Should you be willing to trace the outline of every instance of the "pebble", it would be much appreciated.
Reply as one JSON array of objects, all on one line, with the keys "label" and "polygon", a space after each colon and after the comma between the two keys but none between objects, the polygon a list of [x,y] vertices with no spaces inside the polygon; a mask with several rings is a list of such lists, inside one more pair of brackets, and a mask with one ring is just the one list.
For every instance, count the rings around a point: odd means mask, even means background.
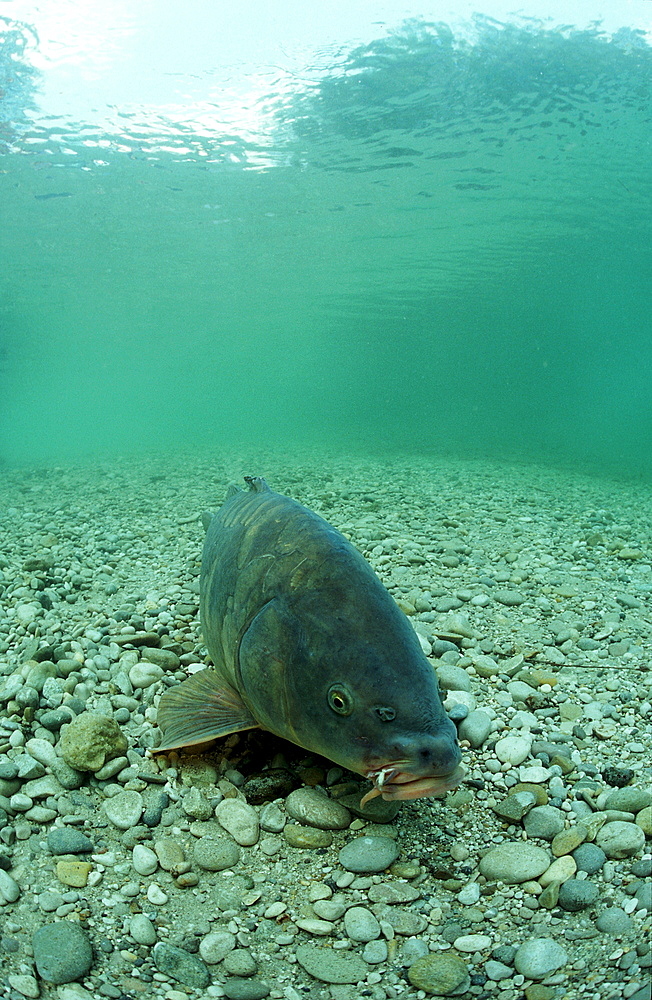
[{"label": "pebble", "polygon": [[162,906],[166,904],[169,898],[167,894],[163,891],[159,885],[155,883],[151,883],[148,887],[147,892],[147,897],[148,901],[157,906]]},{"label": "pebble", "polygon": [[550,805],[534,806],[526,815],[523,822],[526,833],[530,837],[552,841],[554,837],[564,829],[564,815],[562,811]]},{"label": "pebble", "polygon": [[433,953],[419,958],[410,967],[408,971],[409,982],[417,989],[431,995],[442,996],[459,996],[466,993],[469,988],[471,982],[468,969],[465,962],[456,955]]},{"label": "pebble", "polygon": [[113,825],[122,830],[128,830],[137,825],[141,817],[144,806],[141,794],[134,790],[124,790],[119,792],[114,796],[105,800],[103,807],[105,814]]},{"label": "pebble", "polygon": [[490,881],[499,880],[507,884],[516,884],[538,878],[550,866],[550,858],[548,853],[540,848],[527,842],[505,842],[490,849],[483,857],[480,862],[480,872]]},{"label": "pebble", "polygon": [[199,867],[210,871],[220,871],[232,868],[239,862],[241,854],[239,846],[233,841],[225,837],[219,837],[203,836],[194,844],[194,860]]},{"label": "pebble", "polygon": [[483,951],[489,949],[493,942],[491,936],[480,934],[465,934],[454,939],[453,945],[456,949],[465,953],[473,953]]},{"label": "pebble", "polygon": [[514,965],[518,973],[531,980],[542,980],[567,964],[568,960],[567,952],[558,942],[551,938],[531,938],[522,943],[518,948],[514,957]]},{"label": "pebble", "polygon": [[577,824],[556,834],[553,839],[551,845],[551,850],[554,856],[558,857],[572,853],[579,846],[585,841],[588,834],[587,827]]},{"label": "pebble", "polygon": [[286,822],[286,816],[276,802],[268,802],[263,807],[260,814],[260,825],[263,830],[272,833],[281,833]]},{"label": "pebble", "polygon": [[601,870],[607,859],[605,852],[595,844],[591,843],[583,843],[572,852],[572,856],[576,863],[578,870],[583,871],[590,875],[595,874]]},{"label": "pebble", "polygon": [[528,757],[532,745],[532,741],[523,737],[515,736],[507,736],[497,741],[495,748],[496,755],[501,762],[515,766],[519,765]]},{"label": "pebble", "polygon": [[385,940],[377,939],[366,943],[362,953],[363,960],[369,964],[379,964],[388,960],[388,946]]},{"label": "pebble", "polygon": [[497,815],[511,823],[519,822],[532,809],[536,802],[536,796],[529,790],[521,791],[510,791],[506,798],[496,804],[493,808]]},{"label": "pebble", "polygon": [[47,982],[57,985],[73,982],[88,974],[92,965],[93,955],[91,945],[86,933],[77,923],[65,919],[39,927],[32,937],[32,944],[34,959],[39,976]]},{"label": "pebble", "polygon": [[511,978],[513,974],[513,969],[501,962],[491,959],[489,959],[484,965],[484,970],[488,978],[494,982],[498,982],[504,979]]},{"label": "pebble", "polygon": [[265,982],[257,980],[238,979],[235,978],[226,980],[223,987],[224,995],[230,1000],[264,1000],[270,993],[270,989]]},{"label": "pebble", "polygon": [[462,740],[467,740],[473,749],[477,749],[481,747],[491,732],[492,726],[492,721],[489,715],[481,709],[475,709],[468,714],[460,723],[458,729],[459,738]]},{"label": "pebble", "polygon": [[185,864],[186,859],[184,851],[181,845],[172,837],[164,837],[154,842],[154,852],[161,868],[174,874],[179,874],[180,870]]},{"label": "pebble", "polygon": [[649,838],[652,837],[652,806],[646,806],[637,813],[635,817],[635,823],[642,829],[644,836]]},{"label": "pebble", "polygon": [[595,904],[599,899],[600,891],[597,885],[587,880],[581,880],[570,878],[560,886],[558,898],[559,905],[566,911],[575,912],[585,909]]},{"label": "pebble", "polygon": [[521,766],[519,769],[519,778],[520,782],[524,783],[541,784],[546,782],[551,777],[551,773],[548,768],[540,765],[532,765],[528,766]]},{"label": "pebble", "polygon": [[87,886],[92,866],[89,862],[62,860],[56,864],[56,875],[60,882],[66,885],[79,888]]},{"label": "pebble", "polygon": [[458,901],[464,905],[470,906],[474,905],[479,901],[481,893],[480,885],[476,882],[471,882],[462,889],[457,895]]},{"label": "pebble", "polygon": [[499,589],[501,590],[494,591],[493,597],[500,603],[508,607],[518,606],[525,602],[526,598],[520,592],[513,590]]},{"label": "pebble", "polygon": [[323,948],[309,944],[300,944],[296,950],[296,956],[299,963],[309,975],[322,982],[332,984],[349,985],[356,984],[365,980],[368,974],[368,967],[362,958],[354,953],[348,953],[327,948]]},{"label": "pebble", "polygon": [[314,849],[328,847],[332,844],[333,837],[331,831],[306,827],[296,824],[287,823],[283,830],[284,838],[291,847],[302,849]]},{"label": "pebble", "polygon": [[244,977],[252,976],[256,973],[257,969],[256,963],[250,953],[244,948],[236,948],[228,953],[223,960],[223,964],[224,968],[230,975]]},{"label": "pebble", "polygon": [[351,814],[348,809],[326,795],[312,788],[304,787],[292,791],[285,800],[285,807],[288,815],[299,822],[324,830],[342,830],[348,828],[351,822]]},{"label": "pebble", "polygon": [[418,888],[408,882],[395,881],[386,883],[375,883],[371,885],[367,893],[368,899],[372,902],[388,904],[403,904],[408,903],[420,898],[421,893]]},{"label": "pebble", "polygon": [[150,663],[155,664],[167,671],[177,670],[180,665],[180,659],[174,651],[152,646],[141,646],[140,652],[142,659]]},{"label": "pebble", "polygon": [[540,885],[544,888],[554,882],[563,883],[576,874],[577,866],[575,859],[571,856],[565,855],[554,860],[547,870],[539,876],[538,880]]},{"label": "pebble", "polygon": [[149,946],[153,945],[157,939],[156,929],[149,917],[142,913],[133,915],[129,924],[129,932],[132,938],[139,944]]},{"label": "pebble", "polygon": [[47,838],[47,847],[53,855],[77,854],[90,853],[93,849],[93,845],[89,838],[85,836],[82,832],[72,827],[65,826],[61,827],[55,827],[49,831]]},{"label": "pebble", "polygon": [[631,918],[622,908],[615,906],[611,906],[602,911],[598,916],[595,922],[596,929],[614,936],[619,936],[630,933],[633,927],[633,922]]},{"label": "pebble", "polygon": [[222,961],[236,946],[236,938],[234,934],[228,931],[218,930],[210,933],[201,939],[199,947],[199,953],[204,962],[208,964],[216,964]]},{"label": "pebble", "polygon": [[344,925],[347,936],[353,941],[365,943],[377,939],[381,933],[381,928],[378,921],[372,912],[365,907],[361,906],[354,906],[345,911],[344,917]]},{"label": "pebble", "polygon": [[208,969],[200,957],[181,948],[165,942],[159,942],[153,947],[152,956],[157,970],[185,986],[195,989],[205,989],[210,983],[211,978]]},{"label": "pebble", "polygon": [[232,836],[236,843],[242,846],[252,846],[258,842],[260,829],[258,814],[253,807],[240,799],[232,798],[225,798],[216,807],[215,816],[222,827]]},{"label": "pebble", "polygon": [[20,887],[17,881],[4,869],[0,868],[0,896],[8,903],[13,903],[17,901],[20,896]]},{"label": "pebble", "polygon": [[339,862],[346,871],[357,873],[371,873],[384,871],[397,859],[399,852],[398,846],[393,839],[382,836],[362,836],[350,841],[340,851],[338,855]]},{"label": "pebble", "polygon": [[127,750],[128,744],[123,732],[113,718],[86,711],[77,716],[63,729],[60,744],[60,752],[65,763],[79,771],[97,771],[105,764],[107,757],[119,755]]},{"label": "pebble", "polygon": [[313,909],[317,916],[328,921],[335,921],[340,919],[345,913],[349,904],[345,897],[336,895],[330,898],[318,899],[313,902]]},{"label": "pebble", "polygon": [[22,996],[36,1000],[40,995],[40,989],[37,980],[32,976],[25,974],[10,975],[7,978],[8,985],[14,990]]},{"label": "pebble", "polygon": [[637,854],[645,845],[645,835],[642,829],[634,823],[618,821],[605,823],[598,832],[596,836],[596,843],[604,852],[608,858],[622,859]]},{"label": "pebble", "polygon": [[652,794],[650,791],[631,786],[627,786],[611,791],[607,796],[604,805],[604,810],[618,810],[633,813],[635,814],[647,806],[652,805]]},{"label": "pebble", "polygon": [[129,672],[129,679],[133,687],[137,689],[143,689],[149,687],[160,679],[164,673],[163,669],[159,666],[153,663],[145,661],[140,661],[133,666]]},{"label": "pebble", "polygon": [[140,844],[136,844],[133,849],[132,854],[132,863],[134,868],[138,874],[145,876],[153,874],[158,869],[158,858],[155,852],[150,848],[145,845]]}]

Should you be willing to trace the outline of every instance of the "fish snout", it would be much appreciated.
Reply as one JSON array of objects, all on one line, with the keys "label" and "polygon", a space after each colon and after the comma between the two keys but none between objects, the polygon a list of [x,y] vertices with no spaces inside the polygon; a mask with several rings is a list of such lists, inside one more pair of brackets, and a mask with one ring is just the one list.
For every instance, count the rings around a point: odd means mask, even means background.
[{"label": "fish snout", "polygon": [[462,756],[458,743],[448,732],[436,735],[422,734],[418,737],[408,741],[397,741],[395,760],[405,761],[404,769],[417,775],[442,776],[452,772],[459,766]]}]

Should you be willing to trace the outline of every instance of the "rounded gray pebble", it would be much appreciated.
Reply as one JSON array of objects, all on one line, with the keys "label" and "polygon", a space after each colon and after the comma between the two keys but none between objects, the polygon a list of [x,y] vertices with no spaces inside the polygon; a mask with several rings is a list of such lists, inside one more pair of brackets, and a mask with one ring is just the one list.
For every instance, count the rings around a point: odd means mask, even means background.
[{"label": "rounded gray pebble", "polygon": [[128,830],[137,825],[143,812],[143,799],[139,792],[131,790],[125,790],[104,801],[104,811],[107,817],[113,825],[122,830]]},{"label": "rounded gray pebble", "polygon": [[621,859],[634,855],[643,848],[645,841],[644,831],[635,823],[616,820],[606,823],[601,827],[596,836],[596,843],[604,851],[608,858]]},{"label": "rounded gray pebble", "polygon": [[185,986],[197,989],[204,989],[210,984],[210,975],[204,962],[197,956],[183,949],[164,942],[160,942],[155,945],[152,953],[157,970]]},{"label": "rounded gray pebble", "polygon": [[526,599],[522,594],[517,591],[502,589],[500,590],[494,591],[493,597],[500,603],[506,606],[518,606],[524,603]]},{"label": "rounded gray pebble", "polygon": [[593,843],[584,843],[577,848],[572,852],[572,856],[576,863],[578,870],[585,872],[589,875],[595,874],[601,870],[607,859],[606,855],[602,849]]},{"label": "rounded gray pebble", "polygon": [[401,950],[401,964],[405,967],[409,967],[416,961],[429,953],[429,948],[427,942],[422,939],[415,937],[407,939],[404,943]]},{"label": "rounded gray pebble", "polygon": [[491,959],[484,964],[484,970],[489,979],[495,982],[509,978],[513,975],[513,969],[501,962]]},{"label": "rounded gray pebble", "polygon": [[467,740],[472,748],[476,749],[482,746],[491,731],[492,721],[488,714],[480,709],[476,709],[472,711],[460,722],[458,731],[460,739]]},{"label": "rounded gray pebble", "polygon": [[551,859],[548,853],[542,849],[527,842],[517,841],[502,843],[490,849],[483,857],[480,862],[480,872],[489,880],[500,880],[508,884],[516,884],[538,878],[550,865]]},{"label": "rounded gray pebble", "polygon": [[244,948],[236,948],[225,956],[223,963],[225,971],[234,976],[245,977],[251,976],[255,974],[257,970],[256,964],[250,953]]},{"label": "rounded gray pebble", "polygon": [[211,871],[220,871],[234,867],[240,859],[240,849],[235,842],[225,837],[212,837],[206,836],[199,839],[194,846],[194,859],[199,867]]},{"label": "rounded gray pebble", "polygon": [[363,960],[369,964],[379,964],[387,960],[388,956],[388,947],[386,941],[382,940],[372,940],[367,942],[363,950]]},{"label": "rounded gray pebble", "polygon": [[559,889],[558,904],[565,910],[569,912],[577,912],[595,904],[598,899],[600,894],[598,886],[594,883],[587,880],[569,879],[563,882]]},{"label": "rounded gray pebble", "polygon": [[287,796],[285,804],[288,815],[299,822],[324,830],[341,830],[349,827],[351,820],[351,815],[348,809],[336,801],[312,788],[303,787],[293,791]]},{"label": "rounded gray pebble", "polygon": [[532,938],[520,945],[514,958],[514,964],[518,973],[532,980],[542,980],[565,965],[568,961],[568,956],[566,951],[558,942],[551,938]]},{"label": "rounded gray pebble", "polygon": [[634,813],[635,814],[648,805],[652,804],[652,793],[647,790],[638,788],[631,786],[624,787],[615,789],[609,793],[604,806],[605,810],[617,810]]},{"label": "rounded gray pebble", "polygon": [[380,836],[362,836],[351,841],[341,849],[338,856],[340,864],[349,872],[360,873],[371,873],[383,871],[391,865],[398,858],[399,851],[395,841],[389,838]]},{"label": "rounded gray pebble", "polygon": [[236,946],[236,939],[235,935],[228,931],[223,931],[217,930],[206,935],[200,942],[199,949],[199,953],[202,959],[208,964],[216,964],[224,959]]},{"label": "rounded gray pebble", "polygon": [[603,932],[614,936],[618,936],[630,933],[633,927],[633,920],[619,907],[607,907],[597,918],[595,922],[597,929]]},{"label": "rounded gray pebble", "polygon": [[60,985],[76,981],[90,972],[93,957],[91,945],[85,932],[78,924],[71,921],[62,920],[57,922],[45,925],[38,929],[33,936],[32,943],[35,964],[40,977],[51,984]]},{"label": "rounded gray pebble", "polygon": [[151,920],[143,913],[133,915],[129,925],[129,930],[131,937],[139,944],[152,946],[157,940],[157,936],[155,927]]},{"label": "rounded gray pebble", "polygon": [[309,975],[322,982],[333,984],[355,984],[366,979],[368,972],[367,965],[358,954],[341,952],[308,944],[302,944],[296,948],[297,960]]},{"label": "rounded gray pebble", "polygon": [[564,815],[561,810],[549,805],[540,805],[531,809],[524,818],[523,824],[528,836],[550,841],[564,829]]},{"label": "rounded gray pebble", "polygon": [[380,937],[381,931],[380,924],[372,912],[365,907],[361,906],[353,906],[348,909],[344,915],[344,925],[347,936],[353,941],[367,943]]},{"label": "rounded gray pebble", "polygon": [[93,850],[93,845],[89,838],[84,835],[81,831],[74,828],[65,826],[67,827],[56,827],[50,830],[47,837],[47,846],[53,855],[77,854],[88,853]]},{"label": "rounded gray pebble", "polygon": [[223,986],[225,996],[230,1000],[262,1000],[268,996],[270,992],[270,988],[263,981],[257,980],[233,978],[234,979],[227,979]]}]

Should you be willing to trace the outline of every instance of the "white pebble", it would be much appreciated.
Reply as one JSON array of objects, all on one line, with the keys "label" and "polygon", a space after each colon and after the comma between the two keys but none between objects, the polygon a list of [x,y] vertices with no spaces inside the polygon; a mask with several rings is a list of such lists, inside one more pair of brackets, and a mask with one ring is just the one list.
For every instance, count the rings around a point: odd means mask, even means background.
[{"label": "white pebble", "polygon": [[168,896],[156,883],[152,883],[148,888],[147,893],[147,899],[153,904],[158,906],[163,905],[168,901]]},{"label": "white pebble", "polygon": [[158,859],[154,851],[150,848],[142,844],[138,844],[133,848],[132,857],[132,863],[134,868],[138,874],[145,876],[153,874],[156,870],[158,866]]}]

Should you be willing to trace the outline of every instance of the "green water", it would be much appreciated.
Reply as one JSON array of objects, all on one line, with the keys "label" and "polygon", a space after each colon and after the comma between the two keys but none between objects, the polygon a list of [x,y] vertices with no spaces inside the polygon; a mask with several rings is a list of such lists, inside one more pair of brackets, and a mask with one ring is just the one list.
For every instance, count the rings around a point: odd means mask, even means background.
[{"label": "green water", "polygon": [[[652,474],[652,207],[652,51],[640,34],[550,29],[537,23],[510,26],[479,20],[468,42],[441,26],[412,23],[333,56],[332,65],[283,86],[272,83],[254,108],[266,125],[254,135],[249,125],[207,128],[205,122],[152,120],[151,127],[115,116],[115,131],[85,122],[50,122],[24,110],[38,105],[38,74],[13,77],[7,90],[11,113],[2,120],[0,166],[0,455],[13,463],[254,443],[379,452],[391,450],[521,458],[643,477]],[[29,60],[14,38],[5,45],[4,74]]]}]

